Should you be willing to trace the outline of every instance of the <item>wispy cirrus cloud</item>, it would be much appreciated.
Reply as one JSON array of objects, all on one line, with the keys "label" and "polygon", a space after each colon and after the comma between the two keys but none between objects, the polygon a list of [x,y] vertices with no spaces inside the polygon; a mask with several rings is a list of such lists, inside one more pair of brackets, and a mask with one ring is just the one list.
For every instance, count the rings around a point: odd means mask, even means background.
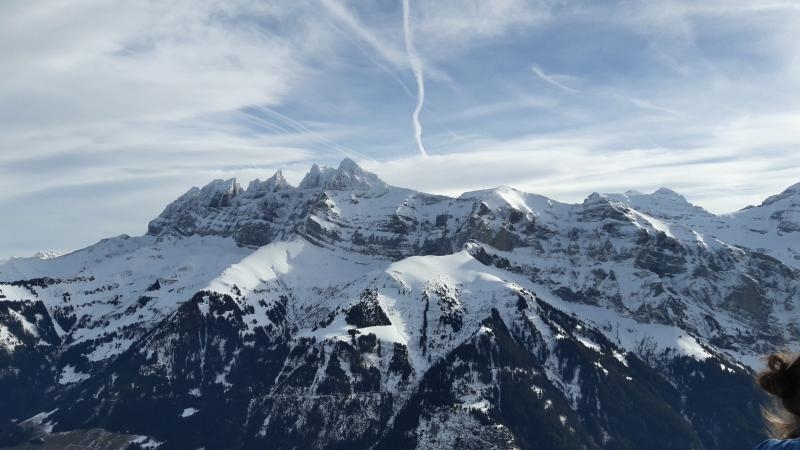
[{"label": "wispy cirrus cloud", "polygon": [[538,65],[535,64],[531,66],[531,71],[540,79],[546,83],[568,93],[573,94],[578,93],[578,90],[568,86],[564,84],[563,79],[568,78],[562,75],[550,74],[545,73]]},{"label": "wispy cirrus cloud", "polygon": [[322,0],[321,3],[335,21],[342,24],[346,30],[354,35],[354,38],[365,43],[384,60],[390,63],[397,68],[406,68],[408,64],[408,60],[401,46],[399,49],[397,44],[392,45],[390,40],[377,34],[367,26],[363,24],[356,14],[349,10],[344,2],[333,0]]}]

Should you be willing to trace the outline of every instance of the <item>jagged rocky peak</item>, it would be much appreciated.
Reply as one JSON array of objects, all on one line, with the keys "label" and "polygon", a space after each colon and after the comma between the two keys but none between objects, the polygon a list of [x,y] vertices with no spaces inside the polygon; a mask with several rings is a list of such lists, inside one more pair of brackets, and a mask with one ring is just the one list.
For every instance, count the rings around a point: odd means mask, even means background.
[{"label": "jagged rocky peak", "polygon": [[582,205],[587,206],[601,204],[607,204],[611,201],[619,201],[617,195],[611,194],[602,194],[598,192],[593,192],[584,199]]},{"label": "jagged rocky peak", "polygon": [[245,192],[235,177],[226,180],[218,179],[212,181],[201,188],[193,187],[179,198],[167,205],[162,213],[148,224],[148,234],[157,235],[163,232],[179,230],[179,234],[191,234],[195,229],[197,218],[208,215],[208,211],[217,211],[230,208],[236,204],[235,199]]},{"label": "jagged rocky peak", "polygon": [[334,169],[332,169],[327,167],[321,168],[315,163],[312,166],[310,170],[299,184],[299,188],[304,189],[317,188],[323,185],[324,181],[325,174]]},{"label": "jagged rocky peak", "polygon": [[236,178],[232,178],[227,180],[218,179],[211,182],[205,186],[200,190],[200,197],[207,201],[208,206],[213,207],[224,207],[229,206],[232,199],[242,193],[243,191],[242,187],[238,184]]},{"label": "jagged rocky peak", "polygon": [[379,188],[386,188],[388,185],[384,182],[375,174],[367,171],[362,168],[350,158],[344,158],[336,169],[328,167],[320,167],[315,163],[298,186],[302,189],[318,189],[343,190],[369,190]]},{"label": "jagged rocky peak", "polygon": [[273,176],[263,181],[256,179],[250,182],[246,190],[247,193],[276,192],[291,187],[285,178],[281,170],[278,170]]},{"label": "jagged rocky peak", "polygon": [[195,186],[179,197],[166,208],[168,209],[179,204],[192,203],[200,203],[205,205],[215,207],[228,205],[230,200],[240,194],[244,191],[235,178],[231,178],[226,180],[220,179],[216,179],[210,182],[201,188]]}]

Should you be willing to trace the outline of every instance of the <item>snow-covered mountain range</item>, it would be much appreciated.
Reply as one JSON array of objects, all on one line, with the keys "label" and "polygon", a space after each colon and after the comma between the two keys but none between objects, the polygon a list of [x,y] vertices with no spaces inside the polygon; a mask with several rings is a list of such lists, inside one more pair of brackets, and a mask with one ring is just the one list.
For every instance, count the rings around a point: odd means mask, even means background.
[{"label": "snow-covered mountain range", "polygon": [[52,258],[13,258],[0,265],[0,419],[33,422],[54,432],[95,427],[160,443],[162,448],[574,448],[729,449],[763,437],[758,408],[762,399],[751,378],[764,353],[798,343],[800,333],[800,184],[734,214],[717,217],[665,188],[652,193],[593,194],[580,204],[566,204],[506,187],[465,193],[456,199],[392,187],[347,158],[336,168],[313,167],[297,188],[289,185],[280,173],[242,188],[235,180],[217,180],[180,196],[149,224],[146,236],[116,236],[79,251]]}]

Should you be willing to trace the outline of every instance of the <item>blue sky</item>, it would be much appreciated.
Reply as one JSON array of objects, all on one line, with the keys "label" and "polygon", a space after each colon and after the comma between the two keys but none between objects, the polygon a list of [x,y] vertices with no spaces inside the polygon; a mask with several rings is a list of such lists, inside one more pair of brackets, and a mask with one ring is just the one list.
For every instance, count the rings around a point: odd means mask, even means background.
[{"label": "blue sky", "polygon": [[[111,235],[144,233],[148,221],[188,188],[218,178],[263,179],[281,167],[291,181],[298,181],[312,162],[333,165],[348,155],[390,183],[448,195],[503,184],[570,202],[580,201],[592,192],[651,191],[666,185],[713,212],[724,213],[755,203],[800,181],[800,2],[793,0],[619,1],[407,0],[408,34],[404,30],[403,0],[187,1],[40,0],[0,2],[0,241],[0,259],[45,250],[70,251]],[[414,57],[426,92],[419,116],[426,158],[419,151],[411,118],[419,100]]]}]

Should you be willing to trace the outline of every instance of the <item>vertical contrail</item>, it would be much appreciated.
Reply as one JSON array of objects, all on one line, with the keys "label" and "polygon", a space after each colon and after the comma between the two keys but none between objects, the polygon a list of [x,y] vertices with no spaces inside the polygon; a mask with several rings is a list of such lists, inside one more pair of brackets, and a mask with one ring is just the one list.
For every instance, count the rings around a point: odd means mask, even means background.
[{"label": "vertical contrail", "polygon": [[424,82],[422,70],[422,64],[414,46],[412,33],[410,25],[409,0],[403,0],[403,20],[406,50],[408,54],[410,64],[418,86],[417,104],[412,116],[412,120],[415,132],[415,137],[418,148],[420,152],[423,156],[427,156],[427,153],[422,142],[422,127],[419,118],[424,102]]}]

